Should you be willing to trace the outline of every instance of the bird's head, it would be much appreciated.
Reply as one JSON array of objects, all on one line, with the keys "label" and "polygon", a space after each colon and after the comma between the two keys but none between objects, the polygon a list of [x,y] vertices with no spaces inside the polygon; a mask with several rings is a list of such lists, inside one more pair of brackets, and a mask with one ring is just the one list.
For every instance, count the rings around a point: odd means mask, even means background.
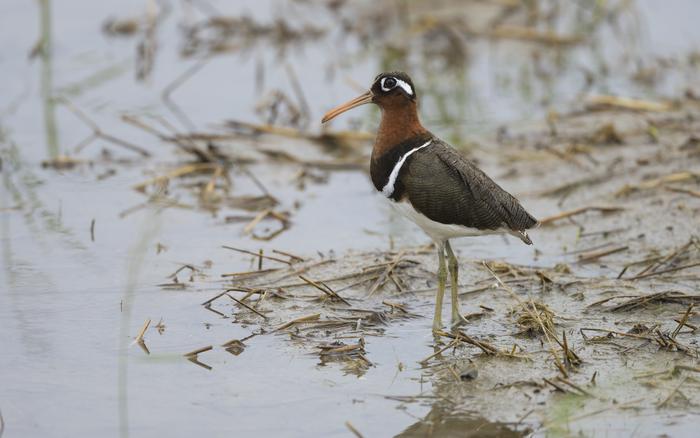
[{"label": "bird's head", "polygon": [[377,76],[369,90],[361,95],[327,112],[322,119],[322,124],[351,109],[364,104],[371,103],[377,104],[383,110],[388,110],[410,106],[416,108],[416,92],[411,79],[405,72],[385,72]]}]

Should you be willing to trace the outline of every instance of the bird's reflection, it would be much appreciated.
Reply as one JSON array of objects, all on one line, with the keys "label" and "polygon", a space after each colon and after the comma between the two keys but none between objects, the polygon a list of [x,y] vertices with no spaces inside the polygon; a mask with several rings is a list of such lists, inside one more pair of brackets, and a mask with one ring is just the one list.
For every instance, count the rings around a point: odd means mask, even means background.
[{"label": "bird's reflection", "polygon": [[438,400],[427,415],[408,427],[396,436],[402,438],[433,437],[441,437],[445,438],[454,437],[466,438],[471,437],[506,437],[523,437],[528,435],[528,430],[519,430],[512,425],[488,421],[476,415],[463,412],[455,412],[441,400]]},{"label": "bird's reflection", "polygon": [[512,423],[502,423],[487,420],[477,413],[468,411],[468,407],[465,407],[465,395],[463,391],[468,389],[469,382],[462,384],[455,382],[451,374],[440,377],[434,385],[433,398],[434,402],[430,410],[425,416],[409,426],[396,436],[403,438],[426,437],[458,437],[462,438],[475,437],[499,437],[511,438],[528,436],[531,432],[525,425]]}]

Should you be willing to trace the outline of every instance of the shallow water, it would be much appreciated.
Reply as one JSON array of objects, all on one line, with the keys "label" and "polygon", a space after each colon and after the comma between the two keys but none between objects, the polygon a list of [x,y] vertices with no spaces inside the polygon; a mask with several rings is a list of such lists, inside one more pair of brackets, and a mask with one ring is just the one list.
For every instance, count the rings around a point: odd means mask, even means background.
[{"label": "shallow water", "polygon": [[[471,427],[503,437],[504,427],[465,413],[455,416],[431,401],[401,404],[384,396],[433,396],[431,382],[423,380],[417,361],[432,352],[428,319],[420,319],[391,328],[371,341],[372,361],[377,365],[358,378],[334,364],[320,366],[318,358],[276,336],[258,336],[239,357],[218,349],[201,358],[211,371],[184,360],[182,354],[200,347],[250,335],[251,329],[203,310],[199,304],[219,291],[218,274],[252,269],[250,258],[221,248],[225,245],[270,251],[275,248],[306,255],[372,250],[426,243],[425,237],[399,218],[374,194],[365,172],[354,171],[329,172],[327,183],[309,183],[303,192],[291,184],[298,167],[257,163],[250,168],[293,215],[291,228],[270,242],[259,242],[241,233],[242,224],[225,224],[226,210],[213,215],[198,209],[143,209],[120,219],[119,213],[146,200],[129,187],[179,159],[172,147],[120,121],[121,114],[163,115],[185,130],[159,97],[164,87],[194,63],[178,54],[183,40],[177,26],[184,16],[181,3],[166,3],[171,10],[158,29],[159,47],[152,76],[145,82],[134,81],[135,38],[105,36],[99,29],[105,18],[139,16],[147,3],[133,0],[38,2],[7,0],[0,4],[0,70],[0,140],[3,182],[0,197],[2,260],[0,304],[0,408],[7,436],[104,436],[185,435],[230,436],[348,436],[347,420],[367,436],[422,436],[427,413],[446,418],[444,435]],[[425,84],[423,114],[427,126],[460,145],[468,141],[472,132],[483,132],[504,123],[523,124],[540,119],[551,108],[568,108],[578,103],[589,69],[594,79],[589,92],[673,98],[697,84],[697,73],[682,66],[700,43],[700,31],[695,22],[700,4],[691,0],[666,3],[635,1],[621,19],[621,37],[606,23],[594,29],[596,44],[561,51],[541,46],[480,40],[469,41],[469,63],[452,71],[419,51],[425,43],[415,42],[416,53],[394,62],[411,71],[417,84]],[[173,96],[199,131],[226,119],[258,121],[252,110],[259,97],[254,84],[262,64],[265,91],[275,88],[290,92],[289,78],[280,66],[288,63],[296,72],[310,108],[309,123],[313,132],[323,111],[359,92],[348,81],[366,84],[380,70],[393,64],[387,41],[343,37],[334,25],[328,25],[328,37],[288,49],[283,57],[264,40],[249,50],[215,57]],[[149,150],[154,157],[144,160],[99,139],[77,156],[95,162],[64,171],[41,168],[41,161],[71,151],[91,130],[62,104],[53,104],[46,93],[67,98],[97,122],[102,130]],[[298,23],[334,23],[326,7],[300,2],[210,2],[218,10],[231,15],[247,14],[264,23],[281,16]],[[457,248],[471,257],[533,263],[534,249],[495,237],[460,241]],[[183,263],[203,265],[212,262],[209,276],[197,290],[166,290],[156,286]],[[628,78],[640,59],[653,63],[654,57],[675,58],[682,67],[659,70],[663,78],[651,86]],[[41,4],[50,4],[52,57],[28,57],[39,36]],[[359,127],[370,132],[376,124],[377,110],[363,109],[338,122],[337,127]],[[132,343],[145,319],[165,324],[164,332],[148,331],[149,356]],[[538,263],[552,264],[560,259],[562,241],[541,245]],[[256,187],[243,175],[234,175],[234,192],[255,195]],[[358,23],[376,6],[368,5],[349,7],[349,16]],[[112,160],[100,156],[103,147],[112,151]],[[402,8],[403,4],[387,2],[381,8]],[[425,13],[420,3],[411,13]],[[390,38],[407,38],[394,30]],[[117,173],[99,180],[111,168]],[[539,65],[547,74],[534,74]],[[94,242],[89,229],[94,219]],[[158,243],[168,248],[157,254]]]}]

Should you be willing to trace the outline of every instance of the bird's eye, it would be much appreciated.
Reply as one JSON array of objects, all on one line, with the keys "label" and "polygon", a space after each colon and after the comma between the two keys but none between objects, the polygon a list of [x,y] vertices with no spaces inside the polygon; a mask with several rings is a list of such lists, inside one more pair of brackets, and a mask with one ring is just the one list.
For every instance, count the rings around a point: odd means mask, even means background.
[{"label": "bird's eye", "polygon": [[397,83],[396,79],[392,77],[388,77],[383,79],[381,84],[382,86],[382,90],[384,91],[388,91],[396,87]]}]

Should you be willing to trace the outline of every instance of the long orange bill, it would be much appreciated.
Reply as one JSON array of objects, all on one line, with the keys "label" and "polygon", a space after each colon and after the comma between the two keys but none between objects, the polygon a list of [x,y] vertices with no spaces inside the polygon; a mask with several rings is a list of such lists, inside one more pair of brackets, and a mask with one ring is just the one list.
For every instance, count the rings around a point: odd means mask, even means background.
[{"label": "long orange bill", "polygon": [[350,101],[336,107],[325,114],[322,120],[322,123],[326,123],[339,115],[349,110],[358,106],[372,102],[373,95],[371,91],[367,91],[367,92]]}]

